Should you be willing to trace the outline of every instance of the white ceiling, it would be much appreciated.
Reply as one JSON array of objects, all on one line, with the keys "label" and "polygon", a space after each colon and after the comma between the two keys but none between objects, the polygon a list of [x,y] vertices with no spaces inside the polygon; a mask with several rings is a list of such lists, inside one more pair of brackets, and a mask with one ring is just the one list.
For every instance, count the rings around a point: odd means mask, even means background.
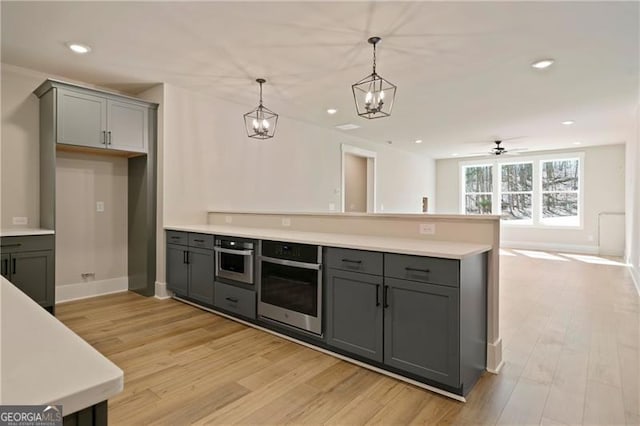
[{"label": "white ceiling", "polygon": [[[442,158],[490,149],[492,139],[527,136],[504,144],[508,147],[526,147],[530,150],[571,148],[576,141],[584,146],[625,142],[633,128],[638,97],[638,2],[184,2],[1,2],[2,62],[131,92],[162,81],[238,102],[250,110],[257,102],[256,77],[266,77],[265,104],[284,118],[291,117],[329,127],[350,122],[363,126],[350,134],[382,143],[393,141],[393,146]],[[355,115],[350,85],[371,72],[371,49],[366,39],[374,34],[383,38],[378,50],[378,73],[399,86],[392,117],[375,120],[362,119]],[[69,40],[89,44],[94,50],[87,56],[74,55],[64,46]],[[535,59],[554,57],[557,63],[549,70],[537,71],[529,66]],[[338,108],[338,114],[329,117],[326,108]],[[577,124],[565,127],[559,122],[570,119]]]}]

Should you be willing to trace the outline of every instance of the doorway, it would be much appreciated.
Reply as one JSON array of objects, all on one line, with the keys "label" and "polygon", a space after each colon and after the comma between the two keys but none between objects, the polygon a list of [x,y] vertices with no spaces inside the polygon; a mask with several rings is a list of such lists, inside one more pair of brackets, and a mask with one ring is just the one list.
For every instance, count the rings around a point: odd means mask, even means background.
[{"label": "doorway", "polygon": [[376,153],[349,145],[342,144],[342,206],[341,211],[352,213],[371,213],[375,212],[375,167]]}]

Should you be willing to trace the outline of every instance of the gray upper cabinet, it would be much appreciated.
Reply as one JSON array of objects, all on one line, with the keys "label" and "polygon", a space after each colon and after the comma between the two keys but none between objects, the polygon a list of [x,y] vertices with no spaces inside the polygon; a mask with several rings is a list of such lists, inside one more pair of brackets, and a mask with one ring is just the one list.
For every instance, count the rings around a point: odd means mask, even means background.
[{"label": "gray upper cabinet", "polygon": [[57,101],[57,143],[80,146],[86,146],[100,148],[105,148],[107,121],[107,99],[103,97],[89,94],[66,90],[59,90]]},{"label": "gray upper cabinet", "polygon": [[143,106],[121,101],[112,100],[108,100],[107,105],[107,121],[108,125],[107,136],[107,144],[109,148],[123,151],[138,152],[143,153],[147,151],[148,131],[148,109]]},{"label": "gray upper cabinet", "polygon": [[126,152],[144,154],[148,152],[150,132],[150,118],[153,108],[152,104],[124,96],[85,88],[51,80],[48,80],[34,92],[41,98],[47,93],[52,92],[55,99],[56,117],[55,140],[57,144],[114,150]]}]

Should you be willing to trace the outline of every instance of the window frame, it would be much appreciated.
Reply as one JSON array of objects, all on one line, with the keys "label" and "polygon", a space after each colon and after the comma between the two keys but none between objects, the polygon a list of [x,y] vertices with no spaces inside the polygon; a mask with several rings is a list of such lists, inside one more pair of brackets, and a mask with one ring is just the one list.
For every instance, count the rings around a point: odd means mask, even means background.
[{"label": "window frame", "polygon": [[[464,215],[466,210],[465,199],[466,194],[465,167],[492,166],[493,189],[492,200],[492,215],[502,216],[501,203],[502,189],[501,185],[502,171],[502,165],[524,163],[533,163],[532,214],[532,221],[506,220],[500,219],[502,225],[508,227],[538,229],[556,229],[579,230],[584,229],[584,156],[584,152],[572,151],[553,154],[527,155],[522,155],[505,158],[498,157],[483,159],[463,160],[459,162],[459,212]],[[578,225],[568,225],[546,224],[542,222],[542,180],[541,171],[543,162],[569,160],[578,160]]]}]

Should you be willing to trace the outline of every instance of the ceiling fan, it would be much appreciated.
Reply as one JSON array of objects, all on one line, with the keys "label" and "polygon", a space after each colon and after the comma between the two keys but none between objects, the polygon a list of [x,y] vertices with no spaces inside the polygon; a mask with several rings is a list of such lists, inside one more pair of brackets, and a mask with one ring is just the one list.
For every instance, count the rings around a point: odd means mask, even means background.
[{"label": "ceiling fan", "polygon": [[508,155],[518,155],[519,152],[526,151],[529,149],[527,148],[514,148],[508,149],[501,145],[506,140],[512,140],[518,138],[508,138],[510,139],[494,140],[493,142],[495,146],[487,152],[472,153],[467,156],[480,156],[491,155],[495,156]]}]

